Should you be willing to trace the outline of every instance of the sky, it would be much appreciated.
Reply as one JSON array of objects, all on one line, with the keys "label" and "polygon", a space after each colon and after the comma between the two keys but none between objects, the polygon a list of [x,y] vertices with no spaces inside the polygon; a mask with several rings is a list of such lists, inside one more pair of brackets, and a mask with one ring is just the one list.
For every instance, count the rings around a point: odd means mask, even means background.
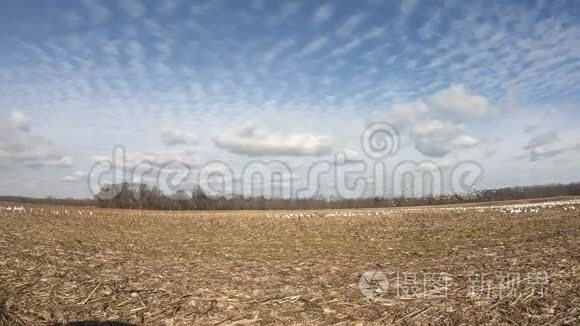
[{"label": "sky", "polygon": [[[329,194],[337,187],[348,187],[330,173],[315,181],[310,177],[313,167],[329,161],[330,172],[348,166],[343,160],[370,163],[384,162],[388,174],[402,163],[413,162],[412,172],[431,170],[433,166],[446,173],[468,161],[479,167],[475,189],[579,181],[580,146],[580,4],[576,1],[361,1],[169,1],[107,0],[59,1],[6,0],[0,3],[0,195],[87,197],[94,191],[95,167],[104,171],[116,146],[124,151],[125,164],[113,169],[125,171],[147,161],[155,171],[138,175],[142,183],[155,180],[155,173],[175,174],[186,167],[196,175],[211,175],[214,183],[228,183],[215,175],[226,170],[236,193],[237,185],[252,183],[244,174],[249,163],[281,162],[291,170],[280,174],[280,185],[315,183],[317,194]],[[386,123],[392,153],[383,158],[369,155],[363,134],[376,123]],[[366,171],[360,174],[363,181],[377,184],[377,176]],[[200,180],[190,175],[180,184],[189,189]],[[112,180],[114,173],[105,173],[102,180]]]}]

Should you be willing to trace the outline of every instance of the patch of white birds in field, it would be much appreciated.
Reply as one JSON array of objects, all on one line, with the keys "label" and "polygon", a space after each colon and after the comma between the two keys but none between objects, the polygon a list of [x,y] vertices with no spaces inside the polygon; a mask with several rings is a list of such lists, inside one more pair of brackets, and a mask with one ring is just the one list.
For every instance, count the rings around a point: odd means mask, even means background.
[{"label": "patch of white birds in field", "polygon": [[19,206],[6,206],[0,205],[0,213],[5,212],[28,213],[35,213],[33,212],[42,213],[48,213],[54,215],[87,215],[92,216],[94,215],[93,211],[88,210],[68,209],[60,209],[32,207],[26,207],[21,205]]},{"label": "patch of white birds in field", "polygon": [[325,214],[324,217],[355,217],[370,216],[368,217],[375,216],[385,216],[390,214],[394,211],[388,210],[371,210],[373,211],[368,210],[370,211],[347,211],[333,212]]},{"label": "patch of white birds in field", "polygon": [[388,210],[367,210],[369,211],[361,210],[355,210],[351,211],[339,211],[324,213],[314,213],[298,212],[272,215],[268,212],[267,217],[275,217],[288,219],[297,218],[309,218],[328,217],[347,218],[351,217],[374,216],[385,216],[390,214],[394,211]]},{"label": "patch of white birds in field", "polygon": [[284,218],[289,218],[287,219],[296,218],[314,218],[319,217],[319,215],[312,213],[300,212],[302,213],[291,213],[280,215],[279,216],[279,217]]},{"label": "patch of white birds in field", "polygon": [[499,212],[505,214],[538,213],[546,209],[561,208],[566,211],[576,210],[576,206],[580,205],[580,199],[576,199],[572,200],[568,200],[554,201],[531,203],[497,205],[485,206],[463,207],[457,207],[439,208],[440,210],[444,210],[456,212],[463,212],[471,210],[475,210],[478,212]]},{"label": "patch of white birds in field", "polygon": [[[485,206],[444,207],[412,208],[402,208],[407,211],[431,211],[435,210],[442,211],[448,211],[458,213],[473,211],[481,213],[490,212],[497,212],[505,214],[535,213],[539,213],[545,209],[560,208],[566,211],[572,211],[577,209],[580,204],[580,199],[553,201],[533,203],[515,204],[504,204]],[[276,217],[288,219],[297,218],[328,217],[326,218],[346,218],[355,217],[374,216],[378,217],[383,216],[387,216],[395,212],[395,210],[374,209],[376,210],[343,210],[325,213],[301,213],[297,212],[272,215],[268,212],[267,217]]]},{"label": "patch of white birds in field", "polygon": [[[442,207],[414,208],[405,208],[406,211],[431,211],[435,210],[459,213],[471,211],[475,211],[480,213],[491,212],[497,212],[505,214],[538,213],[546,209],[560,208],[566,211],[573,211],[580,208],[580,199],[575,199],[571,200],[564,200],[532,203],[516,204],[505,204],[485,206]],[[374,209],[372,210],[341,210],[315,213],[311,212],[296,212],[280,214],[273,214],[267,213],[267,217],[271,217],[289,219],[316,218],[324,217],[329,218],[373,217],[371,216],[380,217],[387,216],[397,211],[390,209]],[[45,208],[33,207],[26,207],[22,205],[8,206],[0,205],[0,213],[6,212],[15,213],[44,213],[46,212],[53,215],[85,215],[92,216],[95,214],[90,210]]]}]

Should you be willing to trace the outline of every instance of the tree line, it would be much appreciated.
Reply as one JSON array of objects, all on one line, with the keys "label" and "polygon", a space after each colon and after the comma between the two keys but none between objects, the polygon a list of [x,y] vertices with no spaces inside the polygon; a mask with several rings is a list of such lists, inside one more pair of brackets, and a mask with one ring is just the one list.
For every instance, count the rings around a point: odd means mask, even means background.
[{"label": "tree line", "polygon": [[[391,198],[377,197],[350,199],[320,196],[309,198],[283,198],[247,197],[239,195],[213,197],[208,195],[198,186],[194,187],[190,193],[180,190],[173,194],[165,194],[158,188],[143,184],[122,183],[114,185],[106,185],[96,197],[96,206],[107,208],[142,209],[155,210],[268,210],[329,209],[394,207],[451,204],[528,199],[559,196],[580,196],[580,183],[543,185],[523,187],[512,187],[484,190],[467,194],[453,194],[434,197],[430,196],[418,198],[410,197],[401,197]],[[113,196],[103,196],[103,194],[116,194]]]},{"label": "tree line", "polygon": [[[190,193],[181,190],[171,194],[164,193],[158,188],[143,184],[120,183],[122,184],[105,185],[95,198],[81,199],[66,198],[62,199],[53,197],[41,198],[34,198],[19,196],[0,196],[0,202],[30,204],[44,204],[68,206],[94,206],[106,208],[140,209],[155,210],[267,210],[332,209],[418,206],[515,200],[563,196],[580,196],[580,183],[509,187],[497,189],[482,190],[468,194],[453,194],[434,197],[430,196],[418,198],[412,197],[401,197],[391,198],[377,197],[350,199],[318,196],[310,198],[296,198],[288,199],[282,198],[246,197],[238,195],[215,197],[209,196],[198,186],[194,187]],[[114,194],[109,196],[103,196],[103,194]]]}]

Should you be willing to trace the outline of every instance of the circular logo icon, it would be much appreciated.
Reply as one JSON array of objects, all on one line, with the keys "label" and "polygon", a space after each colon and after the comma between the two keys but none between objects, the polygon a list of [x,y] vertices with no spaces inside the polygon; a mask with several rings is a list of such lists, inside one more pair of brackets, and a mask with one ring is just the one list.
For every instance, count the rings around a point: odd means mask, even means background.
[{"label": "circular logo icon", "polygon": [[361,145],[366,155],[374,159],[382,159],[389,156],[395,155],[399,148],[399,133],[392,125],[383,122],[372,124],[365,129],[361,137]]}]

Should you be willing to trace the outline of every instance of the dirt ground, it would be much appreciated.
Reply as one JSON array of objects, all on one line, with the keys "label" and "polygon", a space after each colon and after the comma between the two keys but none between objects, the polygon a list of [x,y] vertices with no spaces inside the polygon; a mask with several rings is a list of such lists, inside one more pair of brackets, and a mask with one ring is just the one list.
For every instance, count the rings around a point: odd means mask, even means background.
[{"label": "dirt ground", "polygon": [[0,211],[0,325],[52,325],[81,320],[117,320],[141,325],[264,325],[268,324],[333,325],[370,324],[427,325],[580,325],[580,208],[570,210],[559,207],[518,214],[474,210],[454,211],[437,209],[415,210],[368,210],[356,217],[279,218],[280,212],[174,212],[138,211],[34,206],[32,212]]}]

